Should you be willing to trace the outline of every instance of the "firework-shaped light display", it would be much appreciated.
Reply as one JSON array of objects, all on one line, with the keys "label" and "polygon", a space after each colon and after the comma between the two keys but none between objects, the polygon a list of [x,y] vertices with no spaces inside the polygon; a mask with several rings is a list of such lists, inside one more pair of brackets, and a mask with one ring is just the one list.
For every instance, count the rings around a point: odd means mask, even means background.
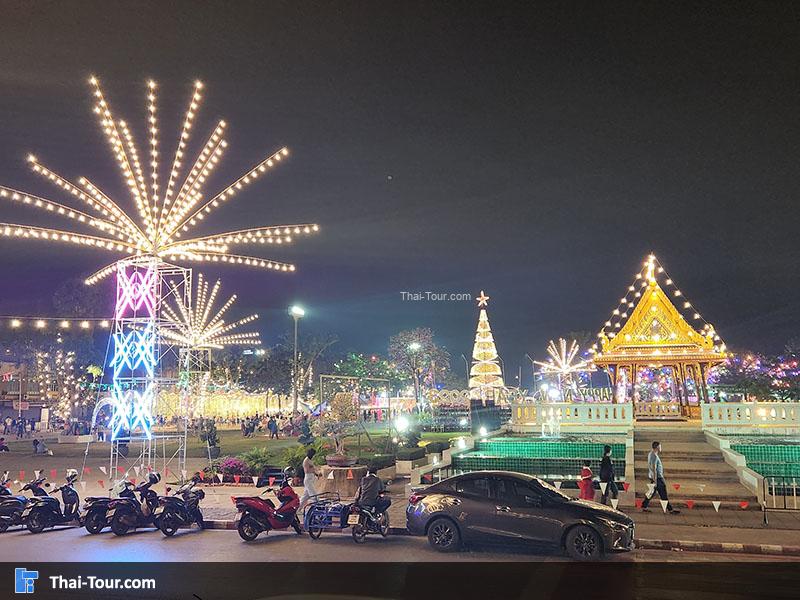
[{"label": "firework-shaped light display", "polygon": [[163,176],[159,167],[168,164],[159,142],[157,112],[157,85],[152,81],[148,82],[146,93],[147,115],[147,152],[141,155],[128,124],[114,115],[97,79],[92,76],[89,81],[93,92],[96,113],[135,209],[128,211],[109,193],[84,176],[73,183],[56,173],[32,154],[28,158],[31,169],[59,188],[85,210],[1,185],[0,197],[15,203],[32,206],[71,220],[92,233],[0,222],[0,235],[63,242],[107,250],[117,254],[117,260],[85,279],[89,285],[117,271],[117,299],[113,337],[114,344],[111,429],[113,439],[136,432],[151,438],[152,409],[157,388],[157,364],[160,357],[162,280],[168,270],[166,262],[205,261],[236,264],[281,271],[294,271],[294,265],[232,252],[233,247],[244,245],[281,245],[292,241],[293,236],[318,231],[317,224],[307,224],[258,227],[194,237],[185,235],[221,206],[284,160],[289,151],[283,147],[258,162],[238,178],[215,194],[206,195],[206,184],[228,145],[224,137],[226,122],[218,121],[193,162],[188,159],[188,145],[202,98],[200,81],[194,84],[169,170]]},{"label": "firework-shaped light display", "polygon": [[235,302],[238,296],[233,295],[215,312],[214,304],[222,284],[218,279],[209,292],[209,282],[199,273],[194,307],[188,306],[175,289],[176,308],[165,302],[163,308],[168,327],[162,330],[163,337],[184,348],[197,349],[220,349],[225,346],[237,344],[244,345],[260,344],[259,332],[238,332],[234,330],[257,319],[258,315],[254,314],[227,324],[223,317]]},{"label": "firework-shaped light display", "polygon": [[[28,161],[33,170],[62,190],[87,211],[1,185],[0,198],[35,207],[71,220],[93,231],[89,233],[0,222],[0,235],[63,242],[99,248],[117,253],[119,258],[149,256],[172,261],[206,261],[241,264],[253,267],[292,272],[295,265],[231,252],[234,246],[258,244],[275,245],[289,243],[295,235],[308,234],[319,230],[316,224],[304,224],[258,227],[187,238],[182,237],[221,206],[280,163],[288,154],[288,148],[281,148],[257,163],[234,181],[209,197],[205,194],[206,183],[228,145],[224,137],[226,123],[220,120],[207,139],[193,163],[188,162],[187,148],[201,100],[202,83],[195,82],[169,171],[164,178],[159,169],[165,161],[159,142],[156,101],[156,83],[151,81],[146,86],[148,146],[147,158],[141,158],[127,122],[114,116],[97,79],[93,76],[90,80],[95,100],[94,108],[137,211],[126,211],[120,203],[86,177],[80,177],[75,184],[47,167],[35,156],[29,154]],[[118,267],[115,262],[104,267],[85,280],[90,285],[111,273]]]},{"label": "firework-shaped light display", "polygon": [[554,375],[558,378],[559,392],[562,397],[571,392],[575,392],[577,387],[573,376],[581,372],[589,371],[592,367],[589,362],[577,359],[579,348],[578,343],[574,340],[568,345],[565,339],[559,338],[557,345],[552,339],[548,344],[547,352],[550,357],[546,362],[533,361],[541,367],[540,371],[544,374]]}]

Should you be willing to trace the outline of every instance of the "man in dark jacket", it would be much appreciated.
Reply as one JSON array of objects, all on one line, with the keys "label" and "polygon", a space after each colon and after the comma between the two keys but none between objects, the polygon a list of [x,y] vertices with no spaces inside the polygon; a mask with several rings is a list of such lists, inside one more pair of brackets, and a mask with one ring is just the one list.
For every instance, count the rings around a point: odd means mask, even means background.
[{"label": "man in dark jacket", "polygon": [[377,468],[370,466],[368,469],[367,475],[362,478],[354,502],[360,506],[375,508],[376,513],[386,512],[392,501],[387,497],[381,495],[384,491],[384,487],[383,483],[377,475]]},{"label": "man in dark jacket", "polygon": [[599,474],[601,485],[605,483],[605,490],[602,494],[601,499],[601,504],[606,504],[610,493],[613,499],[618,499],[618,488],[615,481],[615,476],[614,467],[611,458],[612,449],[610,445],[605,445],[603,455],[600,466]]}]

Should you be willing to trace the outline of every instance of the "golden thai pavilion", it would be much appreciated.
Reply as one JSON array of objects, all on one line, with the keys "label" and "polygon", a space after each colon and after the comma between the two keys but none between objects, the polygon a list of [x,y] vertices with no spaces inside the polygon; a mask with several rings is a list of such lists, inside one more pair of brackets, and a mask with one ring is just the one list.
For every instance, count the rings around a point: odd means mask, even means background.
[{"label": "golden thai pavilion", "polygon": [[591,349],[594,365],[608,372],[613,388],[616,402],[633,402],[638,417],[699,417],[699,404],[708,401],[706,382],[711,368],[729,358],[725,346],[712,325],[705,321],[668,276],[654,255],[650,255],[610,318],[598,334],[599,341]]}]

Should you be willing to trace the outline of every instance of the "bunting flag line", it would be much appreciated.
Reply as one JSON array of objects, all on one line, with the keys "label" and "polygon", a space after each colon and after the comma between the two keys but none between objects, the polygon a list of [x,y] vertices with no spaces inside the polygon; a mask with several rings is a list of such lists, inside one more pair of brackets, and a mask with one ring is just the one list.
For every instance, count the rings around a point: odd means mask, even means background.
[{"label": "bunting flag line", "polygon": [[749,502],[747,501],[743,501],[739,503],[740,508],[743,509],[747,509],[749,506]]},{"label": "bunting flag line", "polygon": [[635,504],[636,508],[642,508],[643,502],[644,501],[640,498],[636,498],[635,500]]},{"label": "bunting flag line", "polygon": [[50,474],[50,479],[53,480],[57,478],[58,473],[57,469],[51,469]]},{"label": "bunting flag line", "polygon": [[131,478],[130,480],[133,485],[135,486],[136,484],[137,479],[135,478]]},{"label": "bunting flag line", "polygon": [[240,483],[241,475],[237,474],[236,473],[233,477],[236,484],[238,484]]},{"label": "bunting flag line", "polygon": [[87,466],[86,465],[83,469],[83,473],[87,475],[91,474],[91,468]]},{"label": "bunting flag line", "polygon": [[19,473],[19,479],[20,481],[24,481],[25,479],[25,472],[24,470],[20,470]]},{"label": "bunting flag line", "polygon": [[614,509],[617,509],[619,501],[617,498],[612,498],[611,500],[611,504]]},{"label": "bunting flag line", "polygon": [[217,473],[217,478],[218,478],[220,483],[224,482],[223,481],[224,475],[223,473]]},{"label": "bunting flag line", "polygon": [[257,476],[252,476],[253,483],[256,487],[257,486],[258,478]]},{"label": "bunting flag line", "polygon": [[712,504],[714,508],[717,513],[719,512],[719,510],[721,502],[719,501],[712,501]]},{"label": "bunting flag line", "polygon": [[105,487],[104,485],[104,481],[102,480],[98,480],[97,482],[99,486],[101,489]]},{"label": "bunting flag line", "polygon": [[332,469],[327,476],[328,481],[329,480],[333,480],[334,478],[334,473]]},{"label": "bunting flag line", "polygon": [[562,483],[561,481],[556,481],[555,480],[554,485],[557,489],[561,489]]},{"label": "bunting flag line", "polygon": [[600,482],[599,486],[602,494],[605,495],[608,484],[607,482]]},{"label": "bunting flag line", "polygon": [[660,503],[662,507],[662,510],[665,514],[667,510],[668,501],[666,500],[660,500]]},{"label": "bunting flag line", "polygon": [[686,505],[689,510],[693,509],[694,505],[695,505],[695,501],[691,500],[686,500]]},{"label": "bunting flag line", "polygon": [[99,468],[104,475],[107,475],[107,471],[105,467],[104,466],[100,466]]},{"label": "bunting flag line", "polygon": [[698,487],[701,492],[703,492],[706,486],[706,484],[698,484]]},{"label": "bunting flag line", "polygon": [[628,482],[623,482],[623,487],[624,491],[628,491],[630,487],[630,483]]},{"label": "bunting flag line", "polygon": [[79,482],[81,486],[83,491],[85,492],[87,483],[87,482],[82,480]]},{"label": "bunting flag line", "polygon": [[137,477],[139,476],[140,468],[139,466],[134,466],[134,471]]},{"label": "bunting flag line", "polygon": [[647,488],[647,496],[649,497],[653,495],[655,488],[655,484],[651,483],[648,483]]},{"label": "bunting flag line", "polygon": [[39,470],[34,470],[34,474],[36,479],[38,479],[40,475],[41,471]]},{"label": "bunting flag line", "polygon": [[675,483],[677,484],[673,484],[673,487],[677,492],[681,487],[679,483]]},{"label": "bunting flag line", "polygon": [[272,487],[274,483],[276,477],[272,476],[270,478],[269,476],[268,483],[269,487]]},{"label": "bunting flag line", "polygon": [[347,479],[350,480],[354,479],[353,473],[352,469],[348,469],[347,475]]},{"label": "bunting flag line", "polygon": [[204,481],[205,479],[205,475],[203,471],[202,470],[197,472],[201,480]]}]

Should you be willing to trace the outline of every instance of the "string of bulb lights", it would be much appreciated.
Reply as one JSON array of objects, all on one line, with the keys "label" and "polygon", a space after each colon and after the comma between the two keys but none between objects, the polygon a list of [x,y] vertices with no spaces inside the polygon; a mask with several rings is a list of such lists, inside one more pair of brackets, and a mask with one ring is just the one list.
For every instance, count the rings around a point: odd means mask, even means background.
[{"label": "string of bulb lights", "polygon": [[[157,114],[157,85],[153,80],[147,83],[147,104],[148,160],[141,159],[132,133],[126,121],[116,119],[97,79],[94,75],[89,81],[93,91],[95,112],[136,208],[136,213],[127,213],[112,196],[85,177],[78,177],[76,185],[48,167],[34,155],[27,156],[32,170],[85,206],[89,213],[46,198],[5,186],[0,186],[0,198],[58,215],[94,230],[92,234],[75,231],[0,222],[0,235],[68,243],[99,248],[121,254],[120,258],[146,256],[173,261],[230,263],[285,272],[295,271],[293,264],[232,252],[232,247],[252,244],[279,245],[291,243],[294,236],[311,234],[320,230],[317,224],[304,224],[256,227],[184,239],[183,235],[208,217],[212,212],[283,161],[288,155],[288,149],[284,147],[270,154],[216,194],[206,198],[205,189],[209,177],[229,145],[223,136],[227,124],[222,120],[215,126],[189,170],[185,169],[187,148],[202,99],[202,82],[194,84],[171,165],[162,192],[161,155]],[[87,284],[96,283],[116,270],[117,260],[85,278]],[[146,177],[144,167],[151,167]]]},{"label": "string of bulb lights", "polygon": [[169,326],[163,328],[161,332],[163,337],[183,347],[194,349],[220,349],[228,345],[260,345],[261,341],[258,332],[235,332],[238,327],[254,321],[258,318],[257,313],[227,324],[223,317],[235,302],[238,297],[234,294],[214,313],[214,305],[222,283],[218,280],[209,291],[209,283],[200,273],[198,277],[196,300],[193,307],[187,305],[173,284],[175,308],[167,302],[162,305],[163,314]]},{"label": "string of bulb lights", "polygon": [[[654,254],[650,254],[643,263],[643,267],[635,276],[633,281],[615,309],[613,309],[610,317],[604,324],[597,336],[599,339],[606,335],[610,340],[616,336],[615,330],[621,329],[629,315],[634,309],[638,300],[647,286],[652,282],[659,285],[663,283],[671,292],[672,297],[677,299],[683,297],[683,293],[678,288]],[[696,308],[687,299],[680,303],[673,302],[674,306],[679,310],[683,318],[699,321],[703,324],[701,334],[714,342],[714,350],[724,352],[726,347],[712,324],[705,320]],[[594,343],[588,351],[595,355],[598,351],[598,344]]]}]

